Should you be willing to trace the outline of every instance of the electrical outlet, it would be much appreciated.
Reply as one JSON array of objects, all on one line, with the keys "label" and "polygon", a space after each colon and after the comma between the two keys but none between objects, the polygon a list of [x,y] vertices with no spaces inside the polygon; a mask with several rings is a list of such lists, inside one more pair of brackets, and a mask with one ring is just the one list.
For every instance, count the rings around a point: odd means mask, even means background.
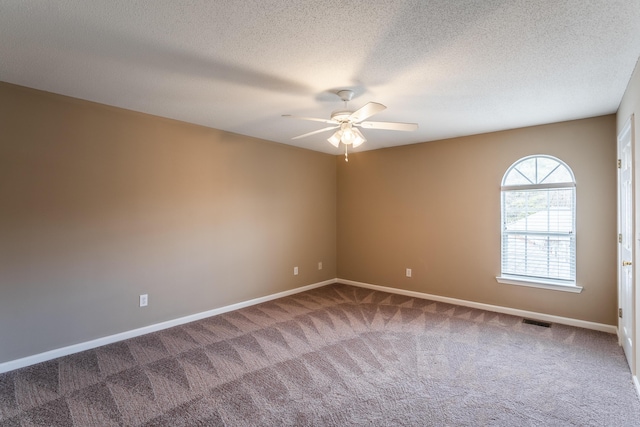
[{"label": "electrical outlet", "polygon": [[141,294],[139,297],[139,305],[140,307],[144,307],[148,305],[148,294]]},{"label": "electrical outlet", "polygon": [[294,275],[298,275],[299,270],[298,269],[297,265],[296,267],[294,267],[293,273]]},{"label": "electrical outlet", "polygon": [[322,270],[323,267],[322,262],[318,262],[318,270]]},{"label": "electrical outlet", "polygon": [[410,268],[406,268],[406,277],[410,277],[408,278],[412,277],[412,270]]}]

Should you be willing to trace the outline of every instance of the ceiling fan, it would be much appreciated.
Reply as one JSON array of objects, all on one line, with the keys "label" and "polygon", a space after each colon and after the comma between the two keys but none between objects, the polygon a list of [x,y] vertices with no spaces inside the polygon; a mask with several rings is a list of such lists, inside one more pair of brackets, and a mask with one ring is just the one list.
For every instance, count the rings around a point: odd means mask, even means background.
[{"label": "ceiling fan", "polygon": [[353,97],[355,93],[351,90],[341,90],[336,93],[345,102],[345,109],[333,111],[330,119],[326,119],[285,115],[282,117],[321,122],[331,124],[331,126],[294,137],[291,139],[298,139],[331,130],[337,129],[328,141],[337,148],[341,142],[345,145],[345,161],[348,161],[348,146],[351,145],[355,148],[359,146],[367,140],[358,128],[407,131],[413,131],[417,129],[418,125],[414,123],[384,122],[363,121],[366,119],[386,109],[386,106],[373,102],[369,102],[357,110],[353,111],[347,108],[347,104]]}]

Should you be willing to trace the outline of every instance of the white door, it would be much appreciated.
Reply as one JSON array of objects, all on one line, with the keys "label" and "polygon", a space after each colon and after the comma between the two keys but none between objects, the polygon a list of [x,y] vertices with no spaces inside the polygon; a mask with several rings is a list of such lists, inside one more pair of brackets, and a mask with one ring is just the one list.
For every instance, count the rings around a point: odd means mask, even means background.
[{"label": "white door", "polygon": [[632,372],[635,372],[633,351],[634,337],[633,333],[634,317],[633,303],[634,295],[634,278],[633,253],[634,244],[633,227],[633,165],[631,135],[631,119],[625,125],[618,137],[618,153],[619,159],[618,190],[619,233],[618,270],[619,322],[618,327],[619,339]]}]

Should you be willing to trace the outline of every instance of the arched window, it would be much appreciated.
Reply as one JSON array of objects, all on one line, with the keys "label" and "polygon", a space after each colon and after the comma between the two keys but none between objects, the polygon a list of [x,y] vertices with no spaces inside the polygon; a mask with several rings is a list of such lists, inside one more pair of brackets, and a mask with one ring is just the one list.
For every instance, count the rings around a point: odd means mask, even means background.
[{"label": "arched window", "polygon": [[576,184],[572,170],[562,161],[554,157],[543,155],[535,155],[518,160],[505,173],[501,185],[502,223],[501,275],[499,281],[504,283],[523,282],[513,284],[524,284],[531,283],[554,289],[560,286],[576,287],[576,237],[575,233],[576,215]]}]

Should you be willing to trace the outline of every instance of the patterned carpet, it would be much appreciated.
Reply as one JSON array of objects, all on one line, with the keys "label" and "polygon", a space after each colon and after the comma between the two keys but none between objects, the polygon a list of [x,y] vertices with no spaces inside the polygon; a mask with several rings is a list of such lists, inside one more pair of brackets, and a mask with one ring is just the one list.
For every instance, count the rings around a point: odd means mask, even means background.
[{"label": "patterned carpet", "polygon": [[0,375],[0,427],[19,426],[327,426],[363,425],[386,426],[640,426],[640,406],[625,359],[614,335],[554,324],[550,329],[522,323],[521,318],[337,284],[302,293]]}]

